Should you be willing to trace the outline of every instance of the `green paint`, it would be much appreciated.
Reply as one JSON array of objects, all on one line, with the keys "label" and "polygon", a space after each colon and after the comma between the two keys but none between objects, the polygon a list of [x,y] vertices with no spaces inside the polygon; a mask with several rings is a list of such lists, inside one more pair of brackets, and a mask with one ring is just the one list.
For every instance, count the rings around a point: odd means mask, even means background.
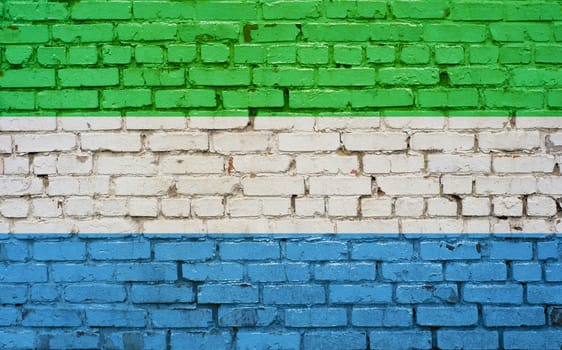
[{"label": "green paint", "polygon": [[523,115],[561,115],[562,106],[562,1],[506,0],[231,0],[179,1],[169,0],[59,1],[4,0],[0,6],[3,19],[0,28],[0,115],[236,115]]}]

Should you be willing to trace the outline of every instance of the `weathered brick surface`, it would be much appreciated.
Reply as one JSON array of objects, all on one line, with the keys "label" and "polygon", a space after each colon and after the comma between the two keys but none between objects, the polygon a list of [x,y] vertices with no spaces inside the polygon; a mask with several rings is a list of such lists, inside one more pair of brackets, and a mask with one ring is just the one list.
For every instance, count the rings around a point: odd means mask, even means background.
[{"label": "weathered brick surface", "polygon": [[244,116],[301,113],[307,115],[339,112],[343,110],[389,116],[410,111],[430,112],[436,115],[468,110],[499,115],[560,115],[561,111],[562,15],[560,1],[432,1],[374,0],[349,1],[297,0],[285,1],[251,0],[187,2],[164,0],[155,1],[133,0],[108,2],[91,0],[76,2],[16,0],[5,0],[0,9],[3,21],[0,31],[0,90],[0,115],[58,113],[63,110],[76,115],[168,115],[240,115]]},{"label": "weathered brick surface", "polygon": [[557,118],[539,117],[350,117],[329,118],[324,117],[45,117],[2,117],[0,125],[3,154],[0,160],[0,215],[3,232],[61,231],[206,232],[273,233],[277,232],[372,233],[457,232],[561,232],[560,215],[561,182],[559,174],[561,149],[556,144],[562,125]]},{"label": "weathered brick surface", "polygon": [[0,317],[0,343],[3,348],[95,348],[106,349],[207,348],[211,345],[218,349],[315,349],[320,346],[330,349],[359,349],[458,348],[491,349],[507,348],[520,349],[553,349],[562,347],[560,332],[562,242],[558,236],[532,235],[512,235],[509,242],[498,236],[412,236],[378,237],[371,235],[304,236],[194,235],[79,235],[0,235],[0,285],[2,289]]}]

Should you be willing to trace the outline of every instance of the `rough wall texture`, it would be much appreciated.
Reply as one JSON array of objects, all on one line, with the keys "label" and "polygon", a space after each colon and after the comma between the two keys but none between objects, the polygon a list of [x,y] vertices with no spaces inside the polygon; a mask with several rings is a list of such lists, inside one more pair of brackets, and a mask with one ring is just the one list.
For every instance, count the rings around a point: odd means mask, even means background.
[{"label": "rough wall texture", "polygon": [[274,1],[267,0],[235,1],[25,1],[7,0],[0,4],[0,14],[4,15],[0,31],[1,59],[0,68],[0,113],[136,115],[140,114],[211,115],[262,115],[353,111],[354,115],[364,114],[422,114],[425,109],[432,114],[523,115],[559,115],[562,107],[562,14],[560,1],[530,1],[388,0],[337,1],[321,0]]},{"label": "rough wall texture", "polygon": [[[249,1],[3,1],[0,7],[0,233],[47,232],[51,235],[1,235],[0,245],[0,348],[75,349],[450,349],[559,349],[562,345],[562,277],[561,204],[562,118],[550,117],[562,113],[562,14],[560,1],[357,0]],[[145,235],[141,232],[188,232],[196,235]],[[316,233],[388,233],[384,235],[312,235]],[[213,233],[283,233],[287,235],[214,235]],[[510,233],[506,235],[441,235],[435,233]],[[103,235],[99,232],[127,232],[131,235]]]},{"label": "rough wall texture", "polygon": [[189,236],[51,236],[0,237],[1,259],[9,264],[0,266],[0,348],[77,349],[210,349],[219,350],[292,349],[360,350],[369,349],[559,349],[562,345],[562,239],[545,236],[476,237],[394,236],[271,237]]},{"label": "rough wall texture", "polygon": [[559,175],[562,145],[562,119],[529,117],[403,118],[297,118],[231,117],[163,118],[3,117],[0,121],[0,152],[6,154],[1,158],[0,195],[1,228],[5,232],[189,232],[196,233],[239,232],[246,233],[287,232],[321,233],[378,232],[561,232],[562,179]]}]

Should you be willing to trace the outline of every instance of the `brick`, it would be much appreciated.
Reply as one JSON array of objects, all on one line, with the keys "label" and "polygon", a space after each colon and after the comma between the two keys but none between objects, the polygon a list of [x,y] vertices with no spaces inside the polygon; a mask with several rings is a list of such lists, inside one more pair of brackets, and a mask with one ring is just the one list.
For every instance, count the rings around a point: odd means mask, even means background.
[{"label": "brick", "polygon": [[[0,245],[0,250],[3,254],[4,260],[9,261],[26,261],[29,256],[29,250],[28,245],[24,242],[17,241],[13,242],[7,242]],[[10,294],[10,290],[14,290],[24,288],[20,286],[13,289],[8,288],[7,290],[6,299],[11,299]]]},{"label": "brick", "polygon": [[181,41],[190,42],[233,40],[238,39],[240,31],[240,27],[238,23],[226,22],[204,22],[206,23],[188,24],[180,24],[178,27],[178,36]]},{"label": "brick", "polygon": [[437,154],[432,154],[428,156],[427,169],[429,172],[442,173],[489,173],[491,168],[491,157],[487,155],[459,155]]},{"label": "brick", "polygon": [[506,326],[510,327],[533,326],[540,326],[545,324],[544,309],[543,307],[499,307],[487,306],[483,308],[485,326],[490,327]]},{"label": "brick", "polygon": [[346,310],[343,308],[315,308],[313,309],[287,309],[285,312],[285,324],[289,327],[298,327],[302,328],[309,327],[335,327],[347,325],[347,319]]},{"label": "brick", "polygon": [[0,179],[0,195],[5,196],[18,196],[34,194],[39,194],[43,193],[43,184],[41,180],[33,177],[20,179],[20,178],[2,176]]},{"label": "brick", "polygon": [[409,282],[416,281],[439,281],[443,280],[443,274],[441,265],[434,263],[383,263],[382,268],[382,275],[385,280],[396,281],[405,281]]},{"label": "brick", "polygon": [[216,285],[206,284],[198,288],[198,302],[204,304],[208,303],[217,304],[219,303],[224,304],[249,303],[256,303],[258,300],[258,291],[257,287],[247,286],[244,287],[231,285]]},{"label": "brick", "polygon": [[469,49],[469,59],[470,63],[477,64],[490,64],[497,63],[499,55],[499,48],[495,46],[481,45],[472,45]]},{"label": "brick", "polygon": [[531,281],[540,281],[542,276],[542,270],[541,265],[534,263],[517,263],[512,265],[513,280],[524,282]]},{"label": "brick", "polygon": [[16,347],[21,347],[34,348],[34,342],[35,332],[29,331],[19,330],[21,331],[4,331],[0,336],[0,345],[7,348]]},{"label": "brick", "polygon": [[478,320],[478,311],[476,306],[457,306],[453,307],[439,306],[421,306],[416,309],[416,323],[423,326],[468,326],[475,325]]},{"label": "brick", "polygon": [[492,242],[490,254],[490,259],[497,259],[520,260],[530,260],[533,254],[532,249],[532,245],[529,243],[520,242],[522,243],[510,242],[506,242],[496,241]]},{"label": "brick", "polygon": [[31,25],[25,24],[19,24],[8,27],[0,28],[0,43],[5,44],[39,43],[47,43],[49,39],[48,25],[35,24]]},{"label": "brick", "polygon": [[326,14],[328,18],[336,18],[340,19],[347,18],[384,18],[386,15],[386,3],[382,1],[358,1],[360,2],[352,1],[338,1],[325,4]]},{"label": "brick", "polygon": [[472,24],[429,24],[424,27],[424,40],[431,42],[483,42],[486,38],[486,27],[482,25]]},{"label": "brick", "polygon": [[475,330],[473,331],[447,330],[439,330],[437,333],[437,343],[439,347],[449,349],[453,348],[476,349],[494,349],[498,347],[499,343],[499,334],[494,331]]},{"label": "brick", "polygon": [[318,72],[318,84],[321,86],[372,86],[375,79],[375,72],[373,69],[365,68],[337,69],[339,68],[320,68]]},{"label": "brick", "polygon": [[545,266],[545,280],[547,281],[554,282],[558,282],[562,281],[562,275],[560,272],[561,264],[550,263]]},{"label": "brick", "polygon": [[429,63],[430,55],[430,50],[428,46],[424,45],[410,45],[403,47],[400,53],[400,58],[401,62],[408,64],[425,64]]},{"label": "brick", "polygon": [[74,303],[103,303],[122,302],[126,299],[126,294],[124,286],[103,284],[84,284],[82,285],[71,285],[66,287],[64,291],[64,298],[67,302]]},{"label": "brick", "polygon": [[289,167],[291,158],[288,156],[274,156],[244,155],[237,155],[233,157],[232,166],[234,167],[233,171],[245,173],[279,173],[287,171]]},{"label": "brick", "polygon": [[477,176],[475,180],[476,187],[475,188],[477,194],[483,194],[490,195],[490,194],[499,195],[529,194],[537,192],[537,182],[535,178],[528,176],[507,176],[502,177],[498,176]]},{"label": "brick", "polygon": [[378,81],[384,85],[433,85],[439,82],[439,70],[432,68],[398,68],[391,67],[387,68],[381,68],[378,72]]},{"label": "brick", "polygon": [[362,304],[385,303],[390,302],[392,295],[392,289],[390,285],[384,285],[362,284],[360,285],[331,285],[329,288],[329,298],[331,303],[340,304],[355,304],[353,305]]},{"label": "brick", "polygon": [[133,260],[150,258],[150,243],[146,241],[135,241],[131,242],[92,242],[89,246],[89,254],[91,259],[98,260]]},{"label": "brick", "polygon": [[463,299],[468,302],[475,302],[485,304],[491,303],[498,304],[521,304],[523,299],[523,289],[521,285],[512,284],[504,285],[486,285],[480,284],[476,285],[468,284],[463,287]]},{"label": "brick", "polygon": [[99,86],[110,86],[117,85],[119,81],[119,71],[115,68],[85,69],[62,69],[58,71],[58,75],[61,85],[65,87]]},{"label": "brick", "polygon": [[336,173],[349,174],[358,169],[359,165],[357,157],[351,156],[316,156],[300,155],[296,157],[296,169],[297,173],[302,174],[325,173]]},{"label": "brick", "polygon": [[475,107],[479,106],[479,95],[477,89],[456,89],[452,90],[418,90],[418,103],[420,107],[428,108],[443,107],[450,107],[454,108],[465,107]]},{"label": "brick", "polygon": [[463,46],[445,46],[441,45],[434,48],[435,59],[436,63],[441,64],[460,64],[464,63],[464,59],[465,53]]},{"label": "brick", "polygon": [[377,178],[377,185],[382,191],[389,195],[434,195],[439,194],[439,180],[435,178],[424,178],[409,176],[386,176]]},{"label": "brick", "polygon": [[505,18],[509,21],[529,21],[533,20],[540,21],[560,19],[559,10],[560,12],[560,5],[553,3],[540,3],[505,4]]},{"label": "brick", "polygon": [[481,257],[479,249],[481,249],[479,243],[467,241],[463,241],[455,243],[449,243],[441,241],[443,242],[422,242],[420,245],[420,255],[422,259],[427,260],[463,260],[480,259]]},{"label": "brick", "polygon": [[279,348],[295,349],[300,348],[301,345],[300,334],[296,332],[270,333],[242,330],[237,335],[237,345],[242,349],[265,349],[273,345]]},{"label": "brick", "polygon": [[403,349],[403,350],[411,348],[427,349],[431,349],[432,345],[431,335],[430,331],[409,330],[399,331],[371,331],[369,334],[369,338],[372,342],[371,349],[385,349],[389,348],[398,349]]},{"label": "brick", "polygon": [[5,57],[7,61],[11,64],[22,64],[27,62],[30,58],[33,53],[33,48],[30,46],[9,46],[5,52]]},{"label": "brick", "polygon": [[90,326],[99,327],[144,327],[146,324],[146,311],[141,309],[132,308],[126,309],[99,308],[97,309],[92,308],[86,310],[86,324]]},{"label": "brick", "polygon": [[99,130],[115,130],[121,128],[121,117],[106,117],[102,118],[96,117],[80,117],[76,116],[71,118],[60,118],[59,121],[63,130],[72,131]]},{"label": "brick", "polygon": [[[147,69],[129,68],[123,70],[123,84],[126,86],[180,86],[185,84],[185,71],[182,69]],[[166,91],[158,91],[165,95]],[[157,100],[156,108],[160,107]],[[173,96],[177,96],[176,92]],[[173,89],[171,93],[174,93]]]},{"label": "brick", "polygon": [[176,183],[178,194],[203,194],[207,195],[216,194],[226,194],[231,193],[235,187],[239,186],[240,180],[236,178],[228,177],[208,177],[204,178],[188,177],[183,177]]},{"label": "brick", "polygon": [[94,347],[100,342],[100,337],[98,333],[92,332],[87,331],[82,333],[78,331],[74,332],[61,332],[51,333],[45,336],[49,340],[45,342],[51,347],[56,348],[67,346],[74,348],[83,348]]},{"label": "brick", "polygon": [[243,275],[243,265],[232,263],[222,263],[218,264],[214,263],[210,263],[202,264],[204,263],[195,264],[192,263],[183,265],[182,277],[191,281],[238,281],[242,279]]},{"label": "brick", "polygon": [[406,140],[408,136],[404,133],[398,133],[386,132],[384,133],[358,133],[348,134],[346,133],[342,134],[342,140],[345,147],[348,151],[394,151],[406,149],[407,147]]},{"label": "brick", "polygon": [[72,8],[71,15],[72,19],[86,20],[101,19],[127,19],[131,18],[132,6],[129,2],[121,1],[115,1],[110,3],[102,2],[88,2],[75,4]]},{"label": "brick", "polygon": [[104,194],[108,194],[109,190],[109,176],[89,176],[75,177],[57,176],[50,179],[48,191],[49,195],[83,195]]},{"label": "brick", "polygon": [[527,288],[527,300],[529,304],[558,304],[560,303],[562,292],[561,294],[562,288],[558,285],[529,285]]},{"label": "brick", "polygon": [[212,242],[187,242],[183,243],[158,243],[154,245],[155,260],[167,260],[171,261],[180,260],[206,260],[212,258],[215,253],[215,244]]},{"label": "brick", "polygon": [[82,325],[81,313],[79,310],[71,309],[63,309],[59,308],[55,309],[45,308],[35,308],[31,309],[25,309],[22,313],[24,315],[21,322],[23,326],[30,327],[76,327]]},{"label": "brick", "polygon": [[405,197],[399,198],[395,201],[395,215],[400,217],[401,216],[419,217],[423,215],[424,207],[424,202],[423,198],[410,198]]},{"label": "brick", "polygon": [[179,324],[189,325],[191,327],[207,327],[212,321],[212,313],[210,309],[185,310],[179,309],[164,309],[153,311],[152,318],[154,326],[158,328],[178,328]]},{"label": "brick", "polygon": [[306,332],[303,339],[304,348],[313,348],[334,349],[341,344],[345,344],[350,349],[364,349],[366,346],[366,338],[364,333],[352,331],[335,331],[331,332],[323,331],[317,331],[313,332]]},{"label": "brick", "polygon": [[154,133],[148,137],[148,146],[152,151],[159,152],[177,150],[182,150],[186,151],[191,150],[208,150],[208,135],[204,133],[183,133],[177,132],[173,133],[167,132],[163,133]]},{"label": "brick", "polygon": [[289,282],[308,281],[310,278],[310,273],[308,264],[296,263],[261,263],[259,264],[248,264],[248,275],[251,281],[262,282],[282,282],[291,281]]},{"label": "brick", "polygon": [[140,151],[141,147],[141,139],[140,134],[128,133],[130,134],[104,133],[86,133],[81,136],[81,146],[82,150],[99,151],[105,150],[115,152],[131,152]]},{"label": "brick", "polygon": [[99,24],[56,24],[52,26],[52,33],[53,39],[58,39],[66,43],[82,42],[83,43],[108,42],[112,41],[114,36],[113,33],[113,25],[108,23],[101,23]]},{"label": "brick", "polygon": [[69,242],[67,243],[59,242],[36,242],[33,247],[33,255],[36,260],[43,261],[56,261],[79,260],[85,260],[86,256],[86,247],[84,243],[73,243]]},{"label": "brick", "polygon": [[152,45],[140,45],[135,47],[135,60],[137,63],[148,64],[154,64],[163,63],[164,57],[164,53],[163,49],[158,46]]},{"label": "brick", "polygon": [[175,39],[178,25],[170,23],[126,23],[117,25],[116,30],[118,39],[122,41],[148,41],[171,40]]},{"label": "brick", "polygon": [[264,286],[263,293],[263,303],[266,304],[286,305],[315,304],[321,304],[325,303],[325,296],[324,287],[317,285],[307,284],[309,285],[286,285],[288,284],[280,286]]},{"label": "brick", "polygon": [[505,263],[501,262],[483,262],[481,263],[473,263],[469,264],[463,263],[454,263],[446,265],[446,279],[453,281],[503,281],[507,279],[507,269]]},{"label": "brick", "polygon": [[171,186],[172,180],[171,178],[157,177],[126,177],[119,177],[114,180],[115,190],[115,194],[120,195],[146,196],[153,195],[161,195],[167,192]]},{"label": "brick", "polygon": [[15,88],[38,87],[51,87],[55,86],[55,71],[52,69],[22,69],[18,70],[5,70],[0,78],[0,87],[5,88]]},{"label": "brick", "polygon": [[105,175],[118,174],[136,174],[140,175],[145,174],[149,175],[151,174],[155,175],[157,171],[156,162],[156,157],[148,156],[139,157],[133,156],[116,157],[113,155],[104,155],[99,156],[97,160],[97,173]]},{"label": "brick", "polygon": [[54,90],[52,91],[40,91],[37,95],[38,106],[45,109],[72,109],[81,108],[88,109],[97,108],[99,104],[98,94],[97,91],[89,90]]},{"label": "brick", "polygon": [[311,195],[360,195],[371,194],[371,179],[367,177],[345,177],[341,176],[337,177],[332,177],[324,176],[322,177],[314,177],[309,179],[309,190]]},{"label": "brick", "polygon": [[326,242],[324,243],[288,243],[286,249],[286,256],[289,260],[308,261],[342,260],[347,254],[347,249],[344,244],[335,242]]},{"label": "brick", "polygon": [[404,18],[427,19],[438,19],[447,17],[449,11],[449,7],[447,1],[433,0],[426,2],[418,1],[404,1],[398,0],[391,3],[391,8],[392,12],[396,18]]},{"label": "brick", "polygon": [[[77,65],[89,65],[97,63],[98,57],[97,48],[94,46],[84,46],[80,47],[70,47],[68,50],[68,64]],[[61,77],[59,74],[59,80]]]},{"label": "brick", "polygon": [[[214,332],[198,333],[172,332],[170,342],[172,349],[181,349],[185,344],[189,344],[197,348],[203,348],[206,346],[210,346],[216,349],[226,349],[230,347],[232,335],[228,332],[222,332],[216,333]],[[167,342],[164,335],[162,343],[163,345]]]},{"label": "brick", "polygon": [[552,348],[557,348],[562,344],[562,340],[559,332],[555,331],[542,330],[540,331],[517,331],[506,331],[504,334],[504,345],[506,349],[515,349],[520,348],[530,349],[535,347]]},{"label": "brick", "polygon": [[220,256],[224,260],[261,260],[278,259],[280,256],[280,249],[278,245],[274,243],[225,243],[219,245]]},{"label": "brick", "polygon": [[6,5],[7,18],[11,18],[13,20],[33,21],[52,20],[63,20],[68,18],[68,12],[65,4],[57,3],[21,3],[12,3]]},{"label": "brick", "polygon": [[287,178],[276,176],[278,177],[264,177],[248,178],[242,179],[242,186],[245,195],[252,196],[286,196],[304,194],[304,181],[303,177]]},{"label": "brick", "polygon": [[522,64],[529,63],[531,59],[531,52],[530,48],[522,46],[516,45],[505,45],[500,48],[500,55],[499,57],[500,63],[509,64]]},{"label": "brick", "polygon": [[314,265],[314,275],[317,280],[350,281],[374,280],[376,276],[376,267],[374,264],[364,263],[329,263],[331,264],[319,265]]},{"label": "brick", "polygon": [[503,23],[493,23],[489,26],[491,35],[493,40],[501,42],[522,42],[528,40],[541,42],[549,40],[550,34],[549,26],[545,23]]},{"label": "brick", "polygon": [[[415,285],[401,285],[396,288],[396,300],[398,303],[411,304],[441,303],[445,302],[450,303],[455,303],[459,301],[459,295],[457,286],[453,284],[421,285],[417,284]],[[409,313],[409,320],[411,323],[411,313]],[[411,326],[408,322],[407,326]]]},{"label": "brick", "polygon": [[[165,156],[161,157],[159,167],[160,165],[160,171],[165,174],[221,174],[224,170],[224,162],[222,157],[216,156],[186,155],[188,156]],[[157,161],[152,159],[151,163],[154,165]],[[149,174],[149,172],[145,170],[145,174]]]},{"label": "brick", "polygon": [[221,326],[249,327],[260,326],[269,326],[275,319],[277,312],[275,308],[263,307],[256,308],[256,307],[221,306],[219,309],[218,321]]},{"label": "brick", "polygon": [[396,55],[396,48],[393,46],[367,46],[366,51],[366,58],[368,62],[373,63],[391,63],[395,61]]},{"label": "brick", "polygon": [[36,100],[35,93],[31,92],[0,92],[0,105],[3,110],[31,110],[35,108]]},{"label": "brick", "polygon": [[469,216],[486,216],[490,214],[491,208],[490,202],[489,198],[467,197],[462,199],[462,214]]},{"label": "brick", "polygon": [[195,10],[192,3],[162,3],[158,1],[141,1],[143,2],[133,3],[133,12],[134,18],[151,19],[193,19],[195,16]]},{"label": "brick", "polygon": [[369,30],[369,26],[366,24],[329,24],[309,23],[302,26],[303,39],[313,42],[323,42],[321,41],[334,42],[361,41],[367,41],[370,37]]}]

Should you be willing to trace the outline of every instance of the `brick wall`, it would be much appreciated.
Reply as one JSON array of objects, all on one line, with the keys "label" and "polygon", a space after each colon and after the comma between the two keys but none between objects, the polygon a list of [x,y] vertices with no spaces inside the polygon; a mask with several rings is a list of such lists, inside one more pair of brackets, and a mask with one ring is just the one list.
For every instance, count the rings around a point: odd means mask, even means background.
[{"label": "brick wall", "polygon": [[562,242],[559,237],[520,235],[504,236],[449,235],[323,236],[155,236],[92,235],[0,236],[0,255],[6,264],[0,265],[0,348],[77,349],[358,349],[559,349],[562,344]]},{"label": "brick wall", "polygon": [[560,349],[562,316],[561,163],[562,112],[562,3],[558,1],[363,0],[241,1],[5,1],[0,3],[0,230],[0,258],[0,348],[75,349],[460,349]]},{"label": "brick wall", "polygon": [[562,106],[562,14],[560,1],[485,1],[443,0],[419,1],[393,0],[201,1],[34,1],[6,0],[0,6],[4,19],[0,28],[0,113],[106,115],[172,114],[177,115],[265,115],[297,113],[303,115],[351,111],[355,114],[390,115],[428,112],[434,115],[560,115]]},{"label": "brick wall", "polygon": [[449,117],[287,118],[163,117],[145,118],[97,117],[3,117],[0,121],[0,161],[1,227],[3,232],[180,232],[203,233],[236,232],[242,233],[287,232],[319,233],[382,232],[479,232],[562,232],[560,204],[562,196],[562,179],[559,175],[562,145],[562,119],[541,117]]}]

